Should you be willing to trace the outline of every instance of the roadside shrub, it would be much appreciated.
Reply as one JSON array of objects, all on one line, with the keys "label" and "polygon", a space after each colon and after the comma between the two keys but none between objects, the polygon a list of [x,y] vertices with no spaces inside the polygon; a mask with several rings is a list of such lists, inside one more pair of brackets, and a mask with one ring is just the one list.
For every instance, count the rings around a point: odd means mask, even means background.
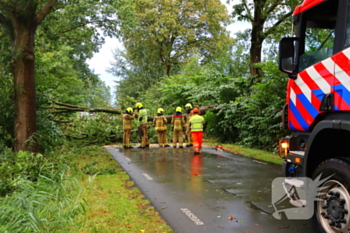
[{"label": "roadside shrub", "polygon": [[79,213],[84,213],[85,209],[85,204],[80,202],[79,184],[75,179],[69,178],[65,175],[65,171],[55,173],[55,180],[45,176],[39,176],[37,182],[21,179],[19,183],[17,191],[11,196],[4,198],[0,198],[0,232],[20,233],[25,232],[57,232],[70,227],[73,223],[74,216]]},{"label": "roadside shrub", "polygon": [[[225,107],[227,106],[221,105],[219,107],[212,111],[218,111],[216,114],[211,111],[207,111],[205,115],[204,115],[207,125],[205,130],[205,134],[209,137],[213,137],[216,141],[221,142],[230,142],[232,143],[237,141],[238,131],[233,122],[234,121],[226,120],[229,113],[228,111],[229,109]],[[219,109],[221,110],[216,110]]]},{"label": "roadside shrub", "polygon": [[22,180],[36,181],[41,173],[44,165],[46,163],[45,159],[42,154],[33,155],[33,153],[21,151],[16,154],[12,152],[8,151],[0,154],[0,159],[1,163],[0,168],[0,196],[5,196],[15,191]]},{"label": "roadside shrub", "polygon": [[38,134],[37,132],[40,149],[40,153],[46,154],[47,153],[56,149],[60,146],[65,143],[65,138],[57,124],[48,118],[52,118],[48,111],[37,111],[37,122]]},{"label": "roadside shrub", "polygon": [[121,141],[123,136],[123,132],[121,122],[121,116],[116,116],[112,114],[98,113],[94,115],[85,116],[78,118],[71,118],[71,123],[61,126],[62,131],[64,135],[66,135],[69,140],[73,141],[78,144],[107,144],[114,141]]}]

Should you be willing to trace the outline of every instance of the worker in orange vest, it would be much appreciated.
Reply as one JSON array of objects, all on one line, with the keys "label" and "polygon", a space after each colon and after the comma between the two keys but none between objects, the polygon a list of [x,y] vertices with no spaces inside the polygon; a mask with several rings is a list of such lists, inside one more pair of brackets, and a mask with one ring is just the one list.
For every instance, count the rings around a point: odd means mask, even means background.
[{"label": "worker in orange vest", "polygon": [[194,108],[193,110],[193,114],[194,114],[189,121],[192,137],[193,142],[194,154],[200,154],[200,152],[202,148],[202,139],[203,135],[204,127],[205,122],[203,117],[199,115],[199,110],[198,108]]},{"label": "worker in orange vest", "polygon": [[164,111],[164,109],[162,108],[158,108],[157,113],[153,120],[153,126],[155,127],[155,131],[156,131],[158,135],[158,139],[159,147],[169,147],[168,143],[167,134],[167,120],[165,116],[163,115]]}]

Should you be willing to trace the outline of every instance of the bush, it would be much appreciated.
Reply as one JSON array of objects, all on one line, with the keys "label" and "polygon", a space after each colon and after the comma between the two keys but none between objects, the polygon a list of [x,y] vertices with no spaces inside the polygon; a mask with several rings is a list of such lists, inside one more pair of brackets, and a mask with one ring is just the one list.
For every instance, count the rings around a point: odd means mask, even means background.
[{"label": "bush", "polygon": [[77,192],[79,185],[74,179],[69,178],[65,175],[65,171],[55,173],[55,179],[51,179],[50,177],[39,176],[37,182],[32,182],[28,180],[21,179],[19,182],[18,188],[14,195],[4,198],[0,198],[0,232],[7,232],[17,233],[27,232],[56,232],[67,228],[71,224],[73,224],[74,216],[79,213],[84,213],[85,209],[84,204],[79,202],[80,198]]}]

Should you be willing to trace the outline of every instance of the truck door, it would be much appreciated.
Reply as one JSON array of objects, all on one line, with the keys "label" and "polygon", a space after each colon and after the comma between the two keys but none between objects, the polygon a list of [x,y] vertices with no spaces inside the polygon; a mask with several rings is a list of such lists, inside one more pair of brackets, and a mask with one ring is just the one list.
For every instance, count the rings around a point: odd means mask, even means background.
[{"label": "truck door", "polygon": [[350,12],[350,1],[347,1],[342,9],[338,18],[339,22],[339,45],[341,51],[335,55],[334,55],[333,59],[335,64],[335,75],[333,88],[334,96],[334,111],[350,111]]},{"label": "truck door", "polygon": [[332,87],[334,84],[334,62],[332,58],[334,51],[336,40],[337,32],[336,28],[337,24],[337,18],[339,7],[339,0],[325,1],[309,8],[299,8],[300,12],[297,14],[300,19],[298,27],[297,35],[300,39],[299,51],[298,72],[297,78],[290,83],[290,97],[289,104],[290,108],[289,125],[290,129],[301,131],[308,131],[315,120],[322,112],[332,110],[333,104],[333,91]]}]

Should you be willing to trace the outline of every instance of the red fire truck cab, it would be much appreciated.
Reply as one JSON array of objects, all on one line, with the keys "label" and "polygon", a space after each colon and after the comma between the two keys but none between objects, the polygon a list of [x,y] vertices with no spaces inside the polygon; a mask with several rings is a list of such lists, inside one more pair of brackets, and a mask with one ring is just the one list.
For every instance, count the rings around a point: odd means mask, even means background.
[{"label": "red fire truck cab", "polygon": [[349,193],[350,187],[350,0],[306,0],[296,7],[293,14],[293,37],[284,38],[280,41],[279,50],[279,69],[289,75],[287,87],[286,103],[283,109],[282,126],[291,130],[292,134],[280,141],[280,148],[284,159],[283,170],[285,177],[308,177],[315,180],[320,174],[322,178],[331,177],[320,185],[323,191],[318,193],[318,199],[313,203],[315,212],[313,219],[322,232],[350,232],[350,197]]}]

